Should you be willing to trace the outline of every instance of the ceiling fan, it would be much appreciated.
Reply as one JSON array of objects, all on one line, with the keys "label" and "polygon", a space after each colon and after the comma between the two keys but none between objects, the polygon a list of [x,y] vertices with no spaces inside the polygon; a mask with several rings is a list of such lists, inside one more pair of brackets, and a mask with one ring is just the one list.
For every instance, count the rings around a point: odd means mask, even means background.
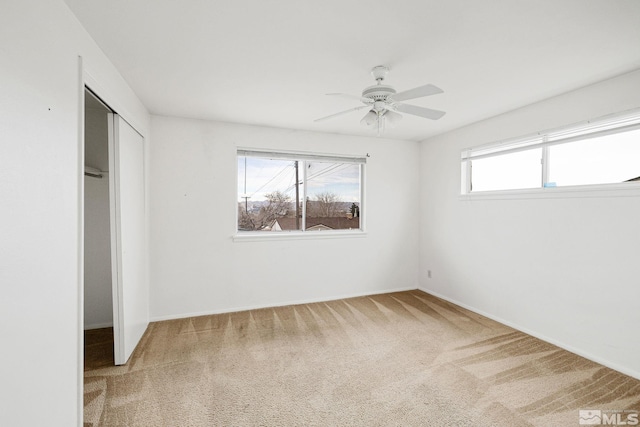
[{"label": "ceiling fan", "polygon": [[322,121],[365,108],[369,110],[361,120],[361,124],[370,128],[376,128],[379,135],[383,132],[386,124],[393,126],[403,118],[400,112],[434,120],[441,118],[446,112],[402,103],[402,101],[443,93],[443,90],[431,84],[421,86],[398,93],[393,87],[382,84],[389,71],[388,67],[380,65],[373,68],[370,72],[378,84],[364,88],[361,96],[339,93],[329,93],[330,96],[338,96],[361,101],[364,105],[353,108],[314,120],[315,122]]}]

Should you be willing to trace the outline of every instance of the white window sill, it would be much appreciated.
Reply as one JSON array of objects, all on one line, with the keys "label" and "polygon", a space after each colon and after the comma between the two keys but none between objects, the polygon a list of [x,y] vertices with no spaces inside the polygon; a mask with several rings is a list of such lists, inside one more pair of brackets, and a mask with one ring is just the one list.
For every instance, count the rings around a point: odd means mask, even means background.
[{"label": "white window sill", "polygon": [[487,191],[466,194],[462,194],[458,197],[463,201],[486,200],[525,199],[541,199],[564,198],[588,198],[611,197],[636,197],[640,196],[640,183],[634,182],[629,183],[590,185],[557,187],[515,190]]},{"label": "white window sill", "polygon": [[361,230],[346,230],[344,231],[308,231],[304,232],[298,231],[258,232],[244,232],[238,233],[232,236],[233,242],[252,242],[263,241],[286,240],[310,240],[325,239],[348,238],[362,238],[367,236],[367,233]]}]

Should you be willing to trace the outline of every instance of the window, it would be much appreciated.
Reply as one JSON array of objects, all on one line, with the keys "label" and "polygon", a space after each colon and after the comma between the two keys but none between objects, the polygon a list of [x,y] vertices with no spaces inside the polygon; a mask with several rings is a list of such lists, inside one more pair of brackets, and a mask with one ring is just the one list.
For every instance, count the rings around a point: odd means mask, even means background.
[{"label": "window", "polygon": [[540,175],[540,168],[542,152],[542,148],[538,148],[530,150],[522,151],[508,154],[483,158],[477,160],[473,162],[473,183],[472,191],[487,191],[517,189],[534,188],[539,187],[541,182]]},{"label": "window", "polygon": [[346,157],[267,152],[251,150],[237,150],[238,171],[237,232],[322,232],[332,230],[362,230],[361,218],[362,214],[362,180],[365,157]]},{"label": "window", "polygon": [[640,177],[640,129],[624,132],[549,147],[549,183],[558,186],[581,185],[626,182]]},{"label": "window", "polygon": [[462,156],[463,194],[502,190],[512,190],[604,184],[624,183],[640,181],[640,112],[638,110],[549,131],[541,132],[533,136],[505,141],[464,150]]}]

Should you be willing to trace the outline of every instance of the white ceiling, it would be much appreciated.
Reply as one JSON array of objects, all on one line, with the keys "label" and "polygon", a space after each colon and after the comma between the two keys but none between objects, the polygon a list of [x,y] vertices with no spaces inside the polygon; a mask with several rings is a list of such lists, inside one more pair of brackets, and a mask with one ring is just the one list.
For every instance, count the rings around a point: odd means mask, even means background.
[{"label": "white ceiling", "polygon": [[373,65],[388,65],[392,69],[385,82],[400,91],[432,82],[446,93],[407,102],[448,112],[438,122],[406,115],[397,128],[387,131],[384,137],[416,141],[614,76],[640,68],[640,1],[634,0],[322,0],[246,0],[224,1],[198,0],[64,0],[107,55],[152,114],[205,119],[357,135],[376,135],[358,124],[365,111],[354,112],[329,121],[314,123],[314,119],[359,105],[358,101],[324,96],[332,91],[356,94],[375,82],[369,73]]}]

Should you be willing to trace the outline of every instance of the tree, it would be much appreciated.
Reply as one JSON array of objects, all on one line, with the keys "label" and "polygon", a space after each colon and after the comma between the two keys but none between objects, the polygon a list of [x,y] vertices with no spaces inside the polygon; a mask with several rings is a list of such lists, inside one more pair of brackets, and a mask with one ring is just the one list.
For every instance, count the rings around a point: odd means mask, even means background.
[{"label": "tree", "polygon": [[278,218],[287,216],[291,203],[291,197],[280,191],[277,190],[273,192],[266,194],[267,204],[261,207],[254,224],[254,230],[261,230],[270,225]]},{"label": "tree", "polygon": [[340,201],[337,194],[330,192],[321,192],[314,196],[316,200],[308,205],[308,210],[312,211],[307,213],[309,216],[320,217],[334,217],[339,215],[339,205]]},{"label": "tree", "polygon": [[238,230],[250,231],[253,230],[263,230],[266,226],[271,226],[276,219],[282,217],[287,216],[291,207],[291,197],[280,191],[275,191],[265,195],[266,201],[260,208],[257,214],[254,209],[247,211],[243,203],[238,203]]},{"label": "tree", "polygon": [[244,205],[239,203],[238,210],[238,230],[246,230],[244,231],[256,230],[256,225],[254,220],[254,216],[247,212]]}]

